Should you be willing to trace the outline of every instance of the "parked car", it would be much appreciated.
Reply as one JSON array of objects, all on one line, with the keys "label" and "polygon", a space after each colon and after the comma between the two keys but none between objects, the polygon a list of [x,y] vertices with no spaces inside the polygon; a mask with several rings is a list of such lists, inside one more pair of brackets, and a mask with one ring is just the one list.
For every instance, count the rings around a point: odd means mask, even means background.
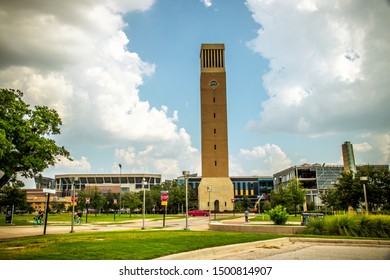
[{"label": "parked car", "polygon": [[200,210],[190,210],[189,212],[188,210],[188,215],[191,216],[209,216],[210,214],[209,212]]}]

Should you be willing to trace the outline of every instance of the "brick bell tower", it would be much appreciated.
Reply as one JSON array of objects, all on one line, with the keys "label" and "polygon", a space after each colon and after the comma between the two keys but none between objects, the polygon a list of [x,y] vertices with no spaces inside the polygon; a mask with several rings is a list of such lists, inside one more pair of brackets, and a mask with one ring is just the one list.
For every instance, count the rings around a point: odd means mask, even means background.
[{"label": "brick bell tower", "polygon": [[200,82],[201,116],[201,141],[202,163],[202,179],[198,189],[199,209],[204,210],[209,210],[209,196],[210,198],[210,210],[215,210],[219,212],[226,210],[233,210],[234,187],[232,182],[229,177],[228,144],[227,113],[226,78],[224,51],[224,44],[201,44],[200,62],[201,68]]}]

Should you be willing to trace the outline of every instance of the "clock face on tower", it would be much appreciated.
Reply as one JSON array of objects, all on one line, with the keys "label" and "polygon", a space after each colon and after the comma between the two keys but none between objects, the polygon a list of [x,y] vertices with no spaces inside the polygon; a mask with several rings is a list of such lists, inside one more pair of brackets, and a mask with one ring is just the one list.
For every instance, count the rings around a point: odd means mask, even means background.
[{"label": "clock face on tower", "polygon": [[217,81],[213,79],[213,80],[210,81],[209,85],[212,89],[216,89],[218,86],[219,85]]}]

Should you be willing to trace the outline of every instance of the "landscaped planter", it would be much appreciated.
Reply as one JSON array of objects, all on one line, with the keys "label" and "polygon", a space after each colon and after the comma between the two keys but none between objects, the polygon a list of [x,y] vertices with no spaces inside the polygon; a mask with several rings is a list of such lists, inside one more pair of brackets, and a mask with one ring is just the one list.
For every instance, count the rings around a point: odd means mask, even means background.
[{"label": "landscaped planter", "polygon": [[275,225],[243,225],[227,224],[211,223],[209,225],[209,229],[215,231],[224,231],[237,232],[256,233],[279,234],[300,234],[304,232],[305,226],[293,226],[285,225],[281,226]]}]

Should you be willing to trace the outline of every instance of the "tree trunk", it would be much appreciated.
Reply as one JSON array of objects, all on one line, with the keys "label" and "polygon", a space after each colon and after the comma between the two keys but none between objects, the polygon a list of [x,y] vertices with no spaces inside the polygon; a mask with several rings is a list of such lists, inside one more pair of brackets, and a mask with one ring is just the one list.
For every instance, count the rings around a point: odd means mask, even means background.
[{"label": "tree trunk", "polygon": [[8,182],[11,178],[11,176],[7,174],[4,174],[0,179],[0,190],[5,184],[9,183]]},{"label": "tree trunk", "polygon": [[297,206],[295,203],[294,206],[295,218],[297,215]]}]

